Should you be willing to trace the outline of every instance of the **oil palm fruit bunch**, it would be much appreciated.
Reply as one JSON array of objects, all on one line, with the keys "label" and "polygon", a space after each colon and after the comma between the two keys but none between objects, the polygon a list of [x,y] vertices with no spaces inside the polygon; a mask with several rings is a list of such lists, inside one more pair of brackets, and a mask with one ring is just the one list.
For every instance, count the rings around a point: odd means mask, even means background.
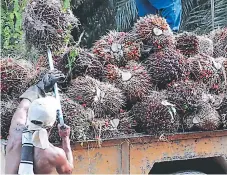
[{"label": "oil palm fruit bunch", "polygon": [[190,71],[190,78],[193,80],[202,82],[207,85],[207,88],[211,90],[214,93],[219,93],[224,91],[225,88],[226,90],[224,83],[224,75],[225,70],[223,70],[223,64],[217,61],[213,58],[206,55],[199,54],[201,55],[196,55],[188,59],[187,60],[188,67]]},{"label": "oil palm fruit bunch", "polygon": [[154,50],[166,48],[173,48],[174,46],[174,42],[175,42],[173,34],[166,20],[163,18],[157,15],[148,15],[144,17],[141,17],[135,24],[133,28],[133,33],[135,33],[139,39],[141,39],[144,44],[153,47]]},{"label": "oil palm fruit bunch", "polygon": [[176,41],[176,49],[177,49],[185,56],[190,57],[195,55],[199,53],[199,37],[195,34],[191,32],[185,32],[180,34],[179,34],[175,37]]},{"label": "oil palm fruit bunch", "polygon": [[136,101],[142,98],[151,88],[151,81],[147,71],[144,66],[134,61],[130,61],[125,67],[119,68],[117,66],[110,64],[107,65],[105,69],[105,78],[111,83],[115,84],[115,86],[123,91],[129,101]]},{"label": "oil palm fruit bunch", "polygon": [[133,34],[129,33],[122,32],[110,31],[110,32],[94,43],[94,45],[92,49],[93,53],[99,58],[104,65],[107,64],[113,64],[119,66],[124,66],[127,62],[128,61],[133,60],[138,61],[140,57],[140,52],[141,42],[137,40],[135,36]]},{"label": "oil palm fruit bunch", "polygon": [[92,121],[92,125],[94,134],[94,138],[99,139],[97,140],[102,139],[113,138],[117,137],[117,138],[126,136],[127,135],[135,133],[135,131],[132,127],[132,119],[133,118],[129,117],[128,112],[120,112],[117,117],[113,117],[108,119],[106,118],[96,118]]},{"label": "oil palm fruit bunch", "polygon": [[75,64],[73,68],[72,73],[74,76],[75,78],[75,74],[77,76],[81,76],[86,75],[90,76],[94,78],[101,79],[103,75],[104,67],[97,57],[93,54],[89,52],[90,51],[84,49],[80,49],[78,53],[78,55],[75,60]]},{"label": "oil palm fruit bunch", "polygon": [[172,81],[176,81],[180,79],[185,76],[187,72],[186,69],[185,65],[186,65],[185,59],[183,55],[177,51],[170,49],[165,49],[158,52],[156,52],[150,55],[145,62],[145,64],[150,75],[153,83],[159,87],[160,88],[165,88],[167,84],[171,83]]},{"label": "oil palm fruit bunch", "polygon": [[0,111],[1,116],[1,120],[0,124],[1,130],[1,139],[7,139],[8,135],[9,135],[9,131],[11,123],[12,118],[16,110],[19,103],[19,100],[15,99],[13,99],[10,97],[7,98],[3,100],[1,100],[1,113]]},{"label": "oil palm fruit bunch", "polygon": [[120,110],[121,110],[125,103],[125,96],[124,96],[122,91],[109,83],[101,82],[95,79],[88,76],[82,77],[82,76],[72,80],[71,85],[67,91],[67,95],[72,98],[72,99],[77,101],[84,106],[91,107],[89,108],[93,109],[96,117],[105,118],[105,117],[110,115],[110,116],[118,114]]},{"label": "oil palm fruit bunch", "polygon": [[214,52],[213,45],[213,41],[206,36],[198,36],[199,42],[199,51],[197,51],[201,54],[204,54],[209,56],[213,56],[213,50]]},{"label": "oil palm fruit bunch", "polygon": [[170,103],[174,104],[178,114],[180,115],[182,119],[183,119],[194,112],[195,111],[196,111],[198,105],[197,103],[202,97],[203,92],[205,91],[206,87],[204,84],[192,81],[185,80],[181,80],[181,81],[174,82],[168,85],[166,95],[167,93],[167,97],[166,97]]},{"label": "oil palm fruit bunch", "polygon": [[199,101],[198,103],[198,107],[197,109],[192,115],[185,117],[183,123],[185,127],[189,129],[189,130],[193,128],[197,128],[200,130],[207,131],[214,130],[218,129],[221,125],[221,118],[217,111],[208,103],[206,103],[203,101]]},{"label": "oil palm fruit bunch", "polygon": [[[86,108],[81,105],[77,103],[73,100],[69,98],[64,94],[61,94],[61,105],[64,118],[64,122],[71,128],[70,140],[73,142],[78,141],[82,141],[86,140],[91,139],[91,129],[90,131],[91,121],[92,121],[94,117],[94,113],[90,108]],[[58,134],[57,123],[51,132],[50,137],[51,144],[52,143],[59,143],[60,139],[59,135]]]},{"label": "oil palm fruit bunch", "polygon": [[31,64],[25,60],[18,60],[10,58],[4,58],[0,60],[1,83],[1,98],[4,99],[9,95],[10,96],[16,98],[20,96],[28,87],[31,82],[34,78],[36,73],[36,71],[33,71],[33,67],[32,64]]},{"label": "oil palm fruit bunch", "polygon": [[218,96],[222,97],[221,98],[221,104],[220,102],[218,106],[215,106],[218,112],[221,117],[224,129],[225,128],[227,128],[227,97],[226,93]]},{"label": "oil palm fruit bunch", "polygon": [[227,27],[224,27],[224,28],[213,30],[215,31],[211,31],[210,35],[209,33],[209,38],[213,41],[214,49],[214,55],[215,59],[217,57],[226,57],[227,59]]},{"label": "oil palm fruit bunch", "polygon": [[79,25],[78,18],[74,17],[70,9],[64,10],[62,6],[61,1],[57,0],[31,0],[25,8],[25,11],[23,15],[23,29],[25,33],[25,38],[27,43],[35,47],[39,50],[45,52],[48,47],[53,51],[57,51],[64,46],[66,46],[66,42],[65,42],[70,35],[70,30],[75,27]]},{"label": "oil palm fruit bunch", "polygon": [[179,117],[176,111],[175,105],[172,104],[165,99],[166,95],[162,92],[153,91],[140,102],[136,103],[132,108],[130,112],[130,114],[134,120],[133,124],[137,132],[143,132],[147,134],[156,135],[160,136],[163,134],[169,133],[173,133],[177,131],[179,126]]}]

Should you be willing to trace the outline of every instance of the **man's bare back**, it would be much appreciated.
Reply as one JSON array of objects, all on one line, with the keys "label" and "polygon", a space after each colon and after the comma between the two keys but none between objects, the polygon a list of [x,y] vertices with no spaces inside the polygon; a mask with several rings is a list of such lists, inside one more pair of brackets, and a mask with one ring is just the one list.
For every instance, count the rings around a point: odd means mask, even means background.
[{"label": "man's bare back", "polygon": [[[37,174],[50,174],[54,172],[56,172],[60,174],[71,174],[72,172],[72,167],[68,164],[67,160],[66,155],[63,149],[56,147],[51,144],[50,143],[50,147],[44,150],[36,147],[34,147],[34,173]],[[17,125],[15,129],[14,128],[9,138],[7,143],[7,147],[6,166],[5,173],[8,174],[17,174],[21,158],[22,138],[22,132],[25,127],[24,125]]]}]

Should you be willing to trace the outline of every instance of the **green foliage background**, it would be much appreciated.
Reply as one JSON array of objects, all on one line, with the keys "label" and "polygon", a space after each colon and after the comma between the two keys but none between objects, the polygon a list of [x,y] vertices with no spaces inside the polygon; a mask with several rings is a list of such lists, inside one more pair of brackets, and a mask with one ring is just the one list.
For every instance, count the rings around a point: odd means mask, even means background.
[{"label": "green foliage background", "polygon": [[22,13],[27,2],[27,0],[2,0],[1,3],[1,51],[8,52],[12,52],[16,50],[20,49],[21,44],[20,43],[22,39],[23,34],[22,27]]}]

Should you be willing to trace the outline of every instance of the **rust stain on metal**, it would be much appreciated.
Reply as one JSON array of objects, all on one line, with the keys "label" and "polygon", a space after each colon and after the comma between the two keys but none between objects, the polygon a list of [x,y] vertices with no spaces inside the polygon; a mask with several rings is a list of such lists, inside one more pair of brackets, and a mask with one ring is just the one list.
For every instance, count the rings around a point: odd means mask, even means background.
[{"label": "rust stain on metal", "polygon": [[97,142],[93,141],[90,141],[82,145],[78,143],[72,146],[73,151],[75,168],[72,173],[79,174],[123,174],[121,173],[130,174],[148,174],[155,162],[179,160],[210,157],[218,156],[222,155],[227,157],[227,131],[202,132],[198,133],[179,134],[167,136],[168,142],[159,141],[158,138],[149,136],[138,137],[134,137],[123,139],[124,138],[103,141],[102,145],[99,149]]}]

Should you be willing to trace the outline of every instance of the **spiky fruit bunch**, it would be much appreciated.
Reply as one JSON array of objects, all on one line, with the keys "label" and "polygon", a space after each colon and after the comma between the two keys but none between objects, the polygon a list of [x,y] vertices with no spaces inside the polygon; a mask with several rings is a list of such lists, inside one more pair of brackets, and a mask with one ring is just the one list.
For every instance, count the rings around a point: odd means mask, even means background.
[{"label": "spiky fruit bunch", "polygon": [[198,36],[193,33],[189,32],[185,32],[183,33],[182,33],[176,36],[176,48],[184,55],[188,57],[194,56],[195,55],[199,53],[199,40]]},{"label": "spiky fruit bunch", "polygon": [[[64,118],[64,121],[66,125],[70,126],[71,129],[70,138],[71,141],[74,142],[79,140],[82,141],[86,140],[91,139],[91,135],[90,131],[91,121],[92,121],[94,117],[94,113],[91,109],[83,107],[83,106],[77,103],[63,94],[61,94],[61,105]],[[60,139],[58,132],[57,125],[57,123],[51,132],[50,137],[51,144],[52,143],[57,143],[61,140]]]},{"label": "spiky fruit bunch", "polygon": [[227,57],[227,27],[221,29],[217,29],[211,32],[209,36],[213,41],[214,49],[214,57]]},{"label": "spiky fruit bunch", "polygon": [[221,103],[217,106],[215,106],[218,112],[221,117],[224,129],[225,128],[227,128],[227,95],[226,94],[220,95],[218,96],[221,96]]},{"label": "spiky fruit bunch", "polygon": [[120,89],[119,89],[112,85],[108,83],[101,82],[88,76],[84,77],[79,77],[75,79],[72,80],[72,83],[67,92],[68,96],[76,100],[81,104],[85,106],[90,107],[94,110],[95,114],[95,116],[105,118],[105,116],[110,115],[114,115],[118,114],[125,102],[125,97]]},{"label": "spiky fruit bunch", "polygon": [[132,128],[132,118],[128,116],[128,114],[127,112],[123,112],[116,117],[110,118],[109,119],[97,118],[92,121],[92,125],[94,133],[94,138],[98,139],[97,140],[101,139],[116,138],[124,137],[126,135],[132,134],[136,131],[133,129]]},{"label": "spiky fruit bunch", "polygon": [[80,49],[80,50],[77,57],[75,61],[75,65],[73,69],[73,75],[82,76],[82,75],[86,75],[90,76],[94,78],[100,79],[103,75],[103,71],[104,67],[97,57],[93,54],[88,52],[88,50]]},{"label": "spiky fruit bunch", "polygon": [[204,131],[210,130],[214,130],[218,129],[221,125],[221,118],[218,113],[209,103],[205,103],[204,101],[200,101],[198,104],[198,108],[193,115],[192,115],[185,117],[183,123],[186,128],[190,130],[191,129],[195,127],[201,130],[206,130]]},{"label": "spiky fruit bunch", "polygon": [[207,37],[205,36],[198,36],[199,42],[199,51],[197,51],[201,54],[205,54],[211,56],[213,56],[213,50],[214,52],[213,45],[213,41]]},{"label": "spiky fruit bunch", "polygon": [[138,37],[142,40],[144,44],[154,47],[154,49],[173,48],[174,46],[174,37],[168,24],[166,20],[163,18],[159,16],[155,15],[148,15],[144,17],[141,17],[135,24],[134,29],[133,27],[133,32],[138,35]]},{"label": "spiky fruit bunch", "polygon": [[32,70],[32,65],[27,62],[28,61],[22,60],[17,60],[10,58],[5,58],[0,60],[1,83],[1,98],[4,99],[8,95],[12,96],[15,98],[19,97],[28,87],[30,83],[34,77],[36,73],[36,72]]},{"label": "spiky fruit bunch", "polygon": [[9,135],[9,131],[11,123],[11,120],[18,106],[19,102],[19,100],[10,98],[8,98],[1,101],[1,112],[0,110],[1,118],[0,126],[1,128],[1,138],[3,139],[7,139],[8,135]]},{"label": "spiky fruit bunch", "polygon": [[134,105],[130,112],[133,118],[136,131],[139,132],[143,132],[147,134],[155,135],[159,135],[163,134],[176,132],[178,128],[179,124],[179,118],[174,105],[168,102],[165,98],[165,94],[162,94],[162,92],[152,92],[150,95],[143,99],[143,101],[138,103]]},{"label": "spiky fruit bunch", "polygon": [[182,81],[184,80],[176,82],[168,85],[167,92],[167,97],[168,101],[176,106],[177,111],[182,118],[183,118],[194,112],[197,108],[197,102],[202,98],[202,94],[205,90],[205,85],[197,82],[191,81]]},{"label": "spiky fruit bunch", "polygon": [[145,62],[145,64],[147,67],[149,73],[154,84],[158,85],[158,87],[165,88],[166,85],[175,80],[175,81],[185,76],[186,71],[185,64],[185,60],[184,56],[180,53],[174,50],[170,49],[166,49],[161,51],[151,54]]},{"label": "spiky fruit bunch", "polygon": [[136,38],[133,34],[122,32],[110,31],[109,33],[96,42],[95,43],[92,49],[93,53],[98,56],[101,61],[105,64],[107,63],[112,64],[119,66],[123,66],[125,65],[127,61],[133,60],[138,61],[140,57],[140,51],[141,43]]},{"label": "spiky fruit bunch", "polygon": [[210,90],[216,93],[223,92],[224,88],[225,88],[223,82],[224,84],[224,73],[222,68],[222,64],[215,61],[214,58],[204,55],[197,55],[188,59],[187,60],[187,64],[190,71],[190,78],[196,81],[199,81],[205,83]]},{"label": "spiky fruit bunch", "polygon": [[115,84],[117,88],[121,89],[126,95],[129,101],[134,101],[142,98],[151,88],[151,81],[147,71],[146,70],[142,65],[133,61],[130,61],[126,66],[122,68],[118,68],[117,66],[113,65],[110,64],[106,66],[105,74],[108,81]]},{"label": "spiky fruit bunch", "polygon": [[75,18],[70,10],[67,10],[67,12],[64,12],[60,1],[50,0],[33,0],[26,4],[23,21],[23,29],[25,32],[26,41],[34,46],[39,50],[45,52],[49,46],[53,51],[57,51],[65,45],[65,39],[70,35],[70,31],[73,27],[78,26],[78,22],[77,18]]},{"label": "spiky fruit bunch", "polygon": [[94,54],[90,53],[87,49],[82,49],[80,48],[70,47],[62,57],[57,57],[55,60],[55,64],[58,69],[63,71],[64,73],[72,78],[74,78],[77,76],[81,76],[86,75],[91,76],[91,77],[100,79],[103,75],[103,66],[99,60]]}]

